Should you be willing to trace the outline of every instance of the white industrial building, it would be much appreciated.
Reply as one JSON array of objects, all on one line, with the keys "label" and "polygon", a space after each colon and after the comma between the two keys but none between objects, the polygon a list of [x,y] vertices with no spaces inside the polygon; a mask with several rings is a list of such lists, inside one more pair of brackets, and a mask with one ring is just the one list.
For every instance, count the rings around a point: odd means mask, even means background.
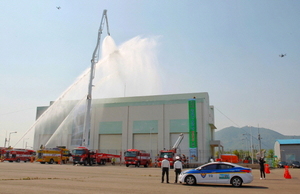
[{"label": "white industrial building", "polygon": [[[189,100],[194,100],[196,113],[197,157],[193,160],[200,163],[207,162],[210,157],[214,154],[214,147],[218,147],[222,146],[219,140],[214,140],[214,131],[216,128],[214,122],[214,107],[210,106],[208,93],[189,93],[185,94],[177,94],[150,96],[128,97],[104,99],[92,99],[90,141],[89,148],[106,153],[122,153],[128,149],[136,149],[148,151],[154,157],[163,149],[169,150],[176,141],[180,133],[184,133],[184,137],[178,149],[179,153],[189,156],[190,144],[189,136],[190,132],[189,125],[189,109],[188,104]],[[64,129],[67,134],[58,144],[66,145],[70,149],[79,146],[82,138],[82,124]],[[54,129],[42,130],[35,129],[35,135],[34,146],[36,150],[42,143],[44,146],[54,133]],[[38,107],[37,116],[39,116],[48,107]],[[83,123],[80,117],[78,122]],[[58,119],[58,123],[64,119]]]},{"label": "white industrial building", "polygon": [[280,161],[284,161],[289,163],[293,161],[299,161],[300,159],[300,139],[277,139],[274,145],[274,153]]}]

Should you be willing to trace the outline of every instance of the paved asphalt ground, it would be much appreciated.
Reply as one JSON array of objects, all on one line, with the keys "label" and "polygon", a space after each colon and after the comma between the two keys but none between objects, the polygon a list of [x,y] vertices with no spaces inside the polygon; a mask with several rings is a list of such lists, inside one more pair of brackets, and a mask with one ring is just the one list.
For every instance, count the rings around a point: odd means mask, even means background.
[{"label": "paved asphalt ground", "polygon": [[143,168],[145,167],[136,168],[132,166],[128,167],[118,165],[114,166],[109,165],[103,166],[74,166],[71,164],[65,164],[61,165],[57,164],[21,163],[14,163],[2,162],[0,165],[0,194],[15,194],[19,193],[26,194],[36,194],[51,193],[56,194],[111,193],[178,193],[182,194],[193,193],[228,193],[232,194],[263,193],[280,193],[284,194],[291,193],[300,193],[300,169],[288,169],[293,179],[284,179],[284,169],[271,169],[271,173],[267,175],[266,180],[259,180],[259,170],[253,169],[254,180],[251,184],[246,184],[238,188],[234,188],[230,185],[221,185],[203,184],[192,186],[178,184],[174,184],[174,170],[170,171],[170,184],[165,183],[161,183],[161,170],[158,168]]}]

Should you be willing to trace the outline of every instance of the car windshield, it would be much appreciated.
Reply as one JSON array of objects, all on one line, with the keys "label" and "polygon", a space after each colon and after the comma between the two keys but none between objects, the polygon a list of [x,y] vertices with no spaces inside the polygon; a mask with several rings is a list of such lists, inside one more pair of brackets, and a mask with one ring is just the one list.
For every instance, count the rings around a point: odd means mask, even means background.
[{"label": "car windshield", "polygon": [[70,155],[70,151],[63,151],[63,155],[65,156],[69,156]]},{"label": "car windshield", "polygon": [[160,158],[164,158],[165,154],[166,156],[167,154],[168,158],[173,158],[173,152],[161,152],[160,157]]},{"label": "car windshield", "polygon": [[136,157],[137,153],[136,151],[126,151],[125,153],[125,157]]},{"label": "car windshield", "polygon": [[84,150],[80,149],[74,149],[76,150],[72,150],[72,154],[75,155],[81,155],[85,153]]}]

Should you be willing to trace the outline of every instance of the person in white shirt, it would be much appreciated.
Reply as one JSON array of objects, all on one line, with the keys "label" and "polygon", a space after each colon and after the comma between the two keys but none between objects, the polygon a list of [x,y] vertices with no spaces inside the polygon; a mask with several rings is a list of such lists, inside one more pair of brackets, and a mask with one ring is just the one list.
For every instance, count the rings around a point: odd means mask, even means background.
[{"label": "person in white shirt", "polygon": [[175,182],[173,183],[177,183],[178,177],[178,176],[181,172],[183,168],[182,163],[180,160],[180,157],[178,156],[176,156],[176,160],[174,164],[174,167],[175,171],[174,169],[175,175]]},{"label": "person in white shirt", "polygon": [[169,175],[170,163],[168,159],[167,161],[168,156],[166,154],[164,157],[165,159],[163,160],[161,164],[162,174],[162,181],[161,183],[165,182],[164,181],[164,175],[166,174],[167,183],[169,183]]}]

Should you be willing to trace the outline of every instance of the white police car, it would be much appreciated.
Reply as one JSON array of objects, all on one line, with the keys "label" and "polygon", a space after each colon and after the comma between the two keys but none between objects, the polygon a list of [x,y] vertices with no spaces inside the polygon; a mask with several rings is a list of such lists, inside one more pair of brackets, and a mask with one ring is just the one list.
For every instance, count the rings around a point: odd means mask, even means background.
[{"label": "white police car", "polygon": [[243,167],[236,164],[225,162],[212,162],[203,165],[195,169],[187,170],[182,172],[179,176],[179,182],[181,183],[185,183],[188,185],[193,185],[199,183],[206,183],[227,184],[232,184],[232,186],[237,187],[242,186],[242,184],[251,183],[253,180],[252,169]]}]

